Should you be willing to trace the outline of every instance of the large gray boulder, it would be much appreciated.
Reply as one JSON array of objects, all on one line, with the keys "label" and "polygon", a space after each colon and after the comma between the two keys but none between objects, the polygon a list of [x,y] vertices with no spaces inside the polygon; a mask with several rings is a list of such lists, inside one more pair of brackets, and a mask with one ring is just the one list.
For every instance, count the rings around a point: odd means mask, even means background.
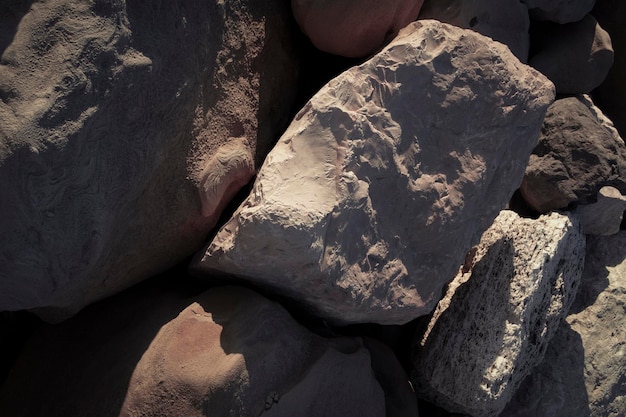
[{"label": "large gray boulder", "polygon": [[539,35],[540,39],[532,46],[539,51],[530,58],[529,64],[544,74],[554,83],[558,94],[580,94],[589,93],[603,82],[613,64],[614,52],[610,36],[598,23],[593,16],[587,15],[581,21],[564,25],[553,24],[544,26]]},{"label": "large gray boulder", "polygon": [[232,274],[296,299],[330,321],[341,323],[372,322],[384,324],[400,324],[431,311],[440,297],[442,287],[453,278],[466,251],[476,243],[519,185],[530,153],[535,144],[545,110],[555,97],[552,84],[538,72],[520,63],[505,46],[472,31],[430,20],[419,20],[403,30],[393,42],[372,59],[341,74],[326,85],[301,110],[264,163],[249,197],[192,264],[192,271],[199,276],[212,271]]},{"label": "large gray boulder", "polygon": [[451,412],[464,413],[476,417],[494,417],[501,412],[522,382],[542,360],[548,344],[574,300],[583,268],[585,239],[575,218],[554,213],[534,220],[521,218],[512,211],[503,211],[483,236],[479,245],[470,252],[464,264],[434,313],[423,336],[419,336],[414,350],[412,380],[418,396],[428,400]]},{"label": "large gray boulder", "polygon": [[255,164],[262,160],[280,130],[284,128],[293,102],[297,70],[293,59],[289,7],[282,1],[145,2],[45,0],[32,3],[30,9],[11,0],[0,5],[0,191],[0,310],[38,309],[39,314],[51,320],[67,317],[87,304],[126,288],[188,257],[202,245],[231,196],[255,174]]},{"label": "large gray boulder", "polygon": [[514,398],[504,411],[501,417],[547,417],[558,416],[581,417],[622,417],[626,408],[626,312],[623,305],[626,295],[626,231],[612,236],[593,236],[587,238],[587,252],[581,286],[571,312],[551,342],[543,361],[525,381]]},{"label": "large gray boulder", "polygon": [[[224,287],[212,289],[200,295],[189,295],[187,290],[163,282],[123,293],[88,308],[61,324],[42,326],[33,335],[0,392],[0,416],[62,417],[177,416],[310,416],[416,416],[417,405],[406,375],[389,349],[378,343],[355,337],[322,338],[296,322],[282,306],[248,289],[237,287]],[[168,281],[185,279],[185,276],[168,276]]]},{"label": "large gray boulder", "polygon": [[626,193],[626,146],[613,125],[593,103],[587,95],[559,99],[552,104],[546,114],[538,145],[533,151],[520,190],[525,201],[534,209],[542,213],[566,208],[571,204],[586,204],[594,202],[599,191],[604,186],[613,186],[622,193]]},{"label": "large gray boulder", "polygon": [[425,0],[419,15],[419,19],[434,19],[464,28],[468,28],[507,45],[511,50],[522,62],[526,62],[528,58],[530,43],[529,31],[530,21],[527,7],[518,0]]}]

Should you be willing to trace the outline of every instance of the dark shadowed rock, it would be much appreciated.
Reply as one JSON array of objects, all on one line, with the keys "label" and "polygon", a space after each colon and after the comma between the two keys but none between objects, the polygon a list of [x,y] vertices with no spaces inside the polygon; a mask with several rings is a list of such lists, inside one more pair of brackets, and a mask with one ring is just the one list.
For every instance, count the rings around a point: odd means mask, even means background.
[{"label": "dark shadowed rock", "polygon": [[597,0],[521,0],[521,2],[527,5],[532,18],[538,20],[546,20],[562,24],[579,21],[588,13],[589,13]]},{"label": "dark shadowed rock", "polygon": [[508,201],[521,179],[547,106],[553,99],[553,85],[535,70],[520,63],[505,46],[472,31],[430,20],[419,21],[406,28],[391,44],[366,63],[345,72],[324,86],[301,110],[264,163],[249,197],[191,266],[198,276],[213,270],[233,274],[296,299],[324,317],[339,323],[374,322],[384,324],[400,324],[433,310],[444,284],[452,279],[464,255]]},{"label": "dark shadowed rock", "polygon": [[547,76],[555,85],[558,94],[577,94],[588,93],[601,84],[607,75],[613,63],[614,53],[610,36],[590,14],[580,21],[563,25],[553,24],[540,25],[539,33],[532,37],[540,39],[533,48],[539,51],[529,59],[529,64]]},{"label": "dark shadowed rock", "polygon": [[198,296],[164,281],[154,285],[143,285],[86,309],[60,325],[47,325],[36,331],[0,392],[0,416],[60,417],[177,416],[348,416],[352,415],[377,416],[415,416],[416,405],[406,375],[389,349],[374,341],[363,342],[360,338],[322,338],[298,324],[281,306],[245,288],[227,287],[212,289]]},{"label": "dark shadowed rock", "polygon": [[301,29],[309,38],[316,47],[325,52],[348,57],[363,57],[372,54],[382,47],[386,41],[391,40],[400,30],[417,18],[420,9],[424,0],[389,0],[385,1],[373,0],[291,0],[294,16]]},{"label": "dark shadowed rock", "polygon": [[599,190],[606,185],[611,185],[626,194],[626,146],[612,124],[592,102],[586,95],[557,100],[547,111],[539,142],[531,157],[520,190],[526,202],[536,210],[542,213],[564,208],[573,203],[586,204],[594,201]]},{"label": "dark shadowed rock", "polygon": [[235,192],[249,181],[291,112],[297,71],[292,56],[290,9],[283,1],[134,2],[49,0],[34,2],[2,2],[0,14],[0,209],[0,310],[34,309],[50,320],[65,318],[91,302],[114,293],[173,265],[196,251]]},{"label": "dark shadowed rock", "polygon": [[523,62],[527,62],[529,50],[529,17],[527,7],[518,0],[425,0],[419,16],[420,19],[434,19],[463,28],[468,28],[507,45],[516,56]]},{"label": "dark shadowed rock", "polygon": [[547,417],[558,416],[581,417],[621,417],[626,409],[626,311],[624,307],[626,296],[626,231],[612,236],[587,237],[587,252],[581,286],[571,312],[551,342],[544,360],[526,380],[514,398],[500,417]]},{"label": "dark shadowed rock", "polygon": [[573,301],[582,273],[585,242],[578,223],[572,218],[554,213],[536,220],[520,218],[513,211],[503,211],[483,236],[479,245],[469,253],[465,263],[435,311],[424,335],[418,335],[414,352],[412,381],[418,395],[452,412],[465,413],[475,417],[493,417],[500,413],[522,382],[542,360],[547,346]]},{"label": "dark shadowed rock", "polygon": [[581,206],[577,210],[583,229],[583,233],[593,235],[612,235],[618,233],[623,219],[623,214],[626,209],[626,197],[613,187],[606,186],[601,188],[598,193],[596,202]]}]

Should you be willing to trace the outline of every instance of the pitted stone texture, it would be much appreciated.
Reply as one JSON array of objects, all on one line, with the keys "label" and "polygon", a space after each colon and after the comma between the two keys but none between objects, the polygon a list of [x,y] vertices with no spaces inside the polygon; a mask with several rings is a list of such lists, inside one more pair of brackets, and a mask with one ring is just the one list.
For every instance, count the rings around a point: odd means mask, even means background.
[{"label": "pitted stone texture", "polygon": [[536,20],[546,20],[562,24],[580,21],[586,15],[592,10],[596,0],[521,0],[521,2],[527,5],[529,9],[531,17]]},{"label": "pitted stone texture", "polygon": [[569,315],[552,341],[543,361],[525,381],[500,417],[546,417],[559,416],[582,417],[622,417],[626,408],[626,311],[625,307],[626,293],[626,231],[610,236],[591,236],[587,238],[587,252],[582,280],[578,295]]},{"label": "pitted stone texture", "polygon": [[255,164],[263,159],[292,110],[297,75],[289,6],[281,0],[265,2],[230,1],[184,2],[148,2],[47,0],[27,3],[32,7],[18,7],[16,0],[0,4],[0,155],[0,310],[38,309],[38,313],[51,321],[65,318],[91,302],[117,292],[178,263],[200,248],[230,198],[255,174]]},{"label": "pitted stone texture", "polygon": [[596,202],[586,205],[581,206],[577,211],[585,234],[596,235],[612,235],[618,233],[623,219],[623,214],[626,209],[626,196],[622,195],[616,188],[607,186],[600,189]]},{"label": "pitted stone texture", "polygon": [[537,45],[533,44],[539,51],[529,59],[529,64],[544,74],[554,83],[558,94],[578,94],[589,93],[603,82],[613,64],[614,53],[610,36],[590,14],[580,21],[563,25],[552,24],[543,26]]},{"label": "pitted stone texture", "polygon": [[505,46],[472,31],[430,20],[419,21],[406,28],[390,45],[372,59],[332,80],[302,109],[263,164],[251,194],[191,266],[196,275],[214,271],[232,274],[296,299],[329,320],[341,323],[373,322],[398,325],[430,312],[437,302],[443,285],[453,278],[464,255],[504,207],[519,183],[548,105],[553,99],[553,86],[540,73],[520,63]]},{"label": "pitted stone texture", "polygon": [[612,186],[626,194],[626,146],[613,125],[591,101],[587,95],[557,100],[547,111],[538,145],[533,151],[520,190],[526,202],[534,209],[542,213],[566,208],[571,204],[586,204],[594,201],[599,190],[604,186]]},{"label": "pitted stone texture", "polygon": [[424,0],[389,0],[385,1],[373,0],[291,0],[294,16],[301,29],[318,49],[330,53],[347,57],[362,57],[373,54],[383,46],[385,42],[391,40],[399,31],[417,18],[420,9]]},{"label": "pitted stone texture", "polygon": [[413,358],[414,368],[412,378],[418,396],[433,402],[448,411],[468,414],[474,417],[494,417],[501,412],[522,382],[542,360],[547,346],[573,301],[583,268],[585,239],[575,218],[554,213],[534,220],[521,218],[511,211],[503,211],[483,236],[479,245],[469,253],[466,261],[435,311],[424,335],[417,338]]},{"label": "pitted stone texture", "polygon": [[523,62],[527,62],[530,44],[529,33],[530,20],[527,7],[518,0],[425,0],[419,15],[419,19],[434,19],[460,27],[471,29],[506,45]]}]

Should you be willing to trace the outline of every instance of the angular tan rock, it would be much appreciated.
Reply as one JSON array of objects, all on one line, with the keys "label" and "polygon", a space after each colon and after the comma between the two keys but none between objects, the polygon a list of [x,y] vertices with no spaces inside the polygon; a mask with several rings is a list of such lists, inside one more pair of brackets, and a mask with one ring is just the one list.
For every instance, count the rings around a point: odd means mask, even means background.
[{"label": "angular tan rock", "polygon": [[294,100],[297,70],[294,56],[289,6],[282,1],[256,2],[245,1],[163,2],[154,5],[146,2],[45,0],[24,8],[11,1],[0,4],[0,190],[0,310],[35,309],[50,321],[65,318],[91,302],[117,292],[174,265],[200,248],[228,201],[254,175],[256,167],[286,123]]},{"label": "angular tan rock", "polygon": [[423,336],[418,335],[414,352],[412,381],[419,397],[433,402],[449,411],[468,414],[474,417],[496,417],[504,408],[522,382],[542,360],[549,342],[573,302],[583,268],[585,239],[575,218],[554,213],[536,220],[520,218],[513,211],[503,211],[483,236],[479,245],[469,253],[464,264],[437,308]]},{"label": "angular tan rock", "polygon": [[301,29],[318,49],[334,54],[349,57],[362,57],[372,54],[382,47],[386,41],[390,40],[403,28],[417,18],[420,9],[424,0],[388,0],[383,2],[376,0],[292,0],[291,3],[294,16]]},{"label": "angular tan rock", "polygon": [[581,286],[571,312],[551,342],[544,360],[526,380],[504,412],[501,417],[537,417],[560,416],[583,417],[618,417],[623,415],[626,408],[626,311],[623,306],[626,295],[626,231],[612,236],[591,236],[587,238],[587,252]]},{"label": "angular tan rock", "polygon": [[529,64],[547,76],[555,85],[558,94],[585,94],[600,86],[607,75],[613,63],[614,53],[610,36],[598,23],[593,16],[587,15],[581,21],[564,25],[545,25],[540,36],[542,40],[533,47],[540,50],[530,58]]},{"label": "angular tan rock", "polygon": [[419,15],[419,19],[434,19],[460,27],[471,29],[506,45],[523,62],[527,62],[530,44],[529,33],[530,20],[527,7],[518,0],[425,0]]},{"label": "angular tan rock", "polygon": [[520,63],[505,46],[476,33],[431,20],[421,20],[404,29],[392,43],[372,59],[332,80],[305,105],[267,158],[248,198],[192,264],[192,271],[199,276],[214,271],[232,274],[296,299],[329,320],[344,323],[368,322],[401,324],[431,311],[440,297],[441,288],[453,277],[464,255],[503,208],[518,185],[547,106],[553,99],[553,86],[536,71]]}]

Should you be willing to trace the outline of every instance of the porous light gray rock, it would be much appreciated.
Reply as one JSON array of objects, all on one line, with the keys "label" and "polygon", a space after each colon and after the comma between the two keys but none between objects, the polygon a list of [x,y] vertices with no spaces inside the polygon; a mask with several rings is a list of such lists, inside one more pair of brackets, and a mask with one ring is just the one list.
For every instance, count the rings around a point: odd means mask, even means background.
[{"label": "porous light gray rock", "polygon": [[626,231],[612,236],[591,236],[587,238],[587,252],[581,286],[571,312],[551,342],[544,360],[526,380],[514,398],[501,415],[503,417],[545,417],[560,416],[583,417],[622,417],[626,408],[626,312],[624,305],[626,294]]},{"label": "porous light gray rock", "polygon": [[298,300],[323,317],[338,323],[373,322],[384,324],[401,324],[433,310],[444,284],[453,278],[466,251],[476,242],[510,198],[519,183],[546,109],[554,97],[553,86],[538,72],[520,63],[505,46],[474,32],[431,20],[421,20],[410,25],[378,55],[332,80],[305,105],[269,155],[259,173],[250,195],[191,266],[196,276],[216,271],[235,275]]},{"label": "porous light gray rock", "polygon": [[14,1],[2,2],[0,11],[0,167],[0,310],[37,309],[39,314],[53,321],[69,316],[92,301],[103,298],[159,272],[184,259],[200,248],[231,196],[255,174],[255,164],[262,160],[292,111],[297,74],[292,42],[295,26],[288,23],[292,13],[283,1],[255,2],[242,1],[174,2],[150,2],[45,0],[24,8]]},{"label": "porous light gray rock", "polygon": [[539,51],[529,59],[529,64],[544,74],[554,83],[558,94],[578,94],[589,93],[603,82],[613,64],[614,54],[610,36],[598,23],[593,16],[587,15],[581,21],[564,25],[551,24],[543,26],[540,34],[535,36],[541,39],[532,46]]},{"label": "porous light gray rock", "polygon": [[579,207],[577,211],[579,217],[585,234],[596,235],[612,235],[618,233],[623,219],[623,214],[626,209],[626,196],[622,195],[616,188],[608,187],[602,187],[598,193],[597,202]]},{"label": "porous light gray rock", "polygon": [[554,213],[534,219],[525,219],[510,211],[503,211],[483,236],[479,245],[469,253],[464,264],[434,313],[423,336],[418,334],[413,356],[412,382],[419,397],[430,401],[449,411],[468,414],[474,417],[496,417],[504,408],[522,382],[542,360],[549,342],[573,302],[583,268],[585,238],[575,217]]},{"label": "porous light gray rock", "polygon": [[626,145],[612,124],[592,102],[587,95],[560,99],[554,102],[547,111],[538,145],[533,151],[520,190],[525,201],[534,209],[542,213],[566,208],[571,204],[586,204],[594,201],[599,190],[604,186],[613,186],[622,193],[626,193]]},{"label": "porous light gray rock", "polygon": [[538,20],[546,20],[562,24],[576,22],[580,20],[592,10],[596,0],[519,0],[528,6],[532,18]]},{"label": "porous light gray rock", "polygon": [[348,57],[362,57],[370,55],[380,49],[386,41],[390,40],[404,27],[417,18],[420,9],[424,0],[388,0],[383,2],[378,0],[292,0],[291,3],[294,16],[301,29],[317,48],[325,52]]},{"label": "porous light gray rock", "polygon": [[529,33],[530,20],[527,7],[518,0],[425,0],[419,15],[419,19],[434,19],[463,28],[469,28],[504,44],[523,62],[527,62],[530,44]]},{"label": "porous light gray rock", "polygon": [[[169,276],[157,285],[144,285],[83,310],[73,318],[58,325],[43,326],[35,332],[0,392],[0,416],[60,417],[179,416],[348,416],[352,415],[385,416],[385,408],[399,405],[406,413],[416,409],[416,400],[411,404],[405,391],[410,391],[408,379],[390,350],[368,340],[366,349],[362,338],[352,337],[323,338],[302,327],[280,305],[244,288],[226,287],[212,289],[201,295],[190,295],[188,290],[170,284],[185,277]],[[369,350],[373,345],[376,354],[370,355]],[[392,409],[390,416],[417,414],[394,414]],[[396,401],[388,406],[387,399]]]}]

